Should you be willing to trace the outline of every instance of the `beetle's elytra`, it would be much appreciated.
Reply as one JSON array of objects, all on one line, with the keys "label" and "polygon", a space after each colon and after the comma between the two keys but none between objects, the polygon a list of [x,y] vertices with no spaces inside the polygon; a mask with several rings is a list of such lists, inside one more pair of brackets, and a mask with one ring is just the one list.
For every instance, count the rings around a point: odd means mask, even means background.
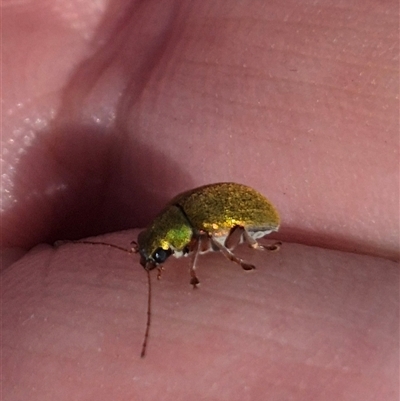
[{"label": "beetle's elytra", "polygon": [[257,239],[279,229],[280,219],[278,212],[270,202],[265,197],[255,190],[245,185],[229,183],[218,183],[204,186],[185,192],[173,198],[146,229],[138,235],[137,251],[141,254],[141,264],[146,270],[150,270],[160,265],[171,255],[180,257],[189,253],[193,254],[190,272],[192,285],[196,286],[199,282],[195,272],[195,264],[198,254],[210,250],[219,250],[229,259],[239,264],[246,270],[254,269],[254,266],[235,256],[232,250],[238,243],[245,241],[253,248],[274,250],[278,249],[278,244],[267,247],[258,244]]}]

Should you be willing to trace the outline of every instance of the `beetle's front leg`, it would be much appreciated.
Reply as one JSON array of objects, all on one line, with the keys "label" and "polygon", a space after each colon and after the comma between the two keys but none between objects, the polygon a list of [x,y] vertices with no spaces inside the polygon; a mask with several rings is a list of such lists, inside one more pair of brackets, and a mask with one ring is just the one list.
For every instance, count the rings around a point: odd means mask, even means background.
[{"label": "beetle's front leg", "polygon": [[161,280],[162,272],[164,271],[164,267],[160,265],[158,266],[157,267],[157,280]]}]

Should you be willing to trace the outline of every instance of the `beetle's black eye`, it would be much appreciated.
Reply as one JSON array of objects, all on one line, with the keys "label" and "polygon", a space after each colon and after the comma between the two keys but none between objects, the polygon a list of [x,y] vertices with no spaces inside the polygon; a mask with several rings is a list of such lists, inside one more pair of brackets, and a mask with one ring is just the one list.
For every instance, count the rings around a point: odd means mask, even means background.
[{"label": "beetle's black eye", "polygon": [[160,264],[164,262],[172,253],[171,249],[166,250],[160,247],[161,248],[157,248],[155,252],[153,253],[152,257],[154,261],[158,264]]}]

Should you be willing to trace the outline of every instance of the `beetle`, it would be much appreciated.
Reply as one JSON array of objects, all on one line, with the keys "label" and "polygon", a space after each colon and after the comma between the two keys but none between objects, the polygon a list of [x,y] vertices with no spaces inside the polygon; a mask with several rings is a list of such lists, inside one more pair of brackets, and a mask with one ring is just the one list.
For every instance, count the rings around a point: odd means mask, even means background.
[{"label": "beetle", "polygon": [[236,256],[232,251],[240,242],[245,242],[253,248],[258,249],[277,250],[280,244],[276,243],[270,246],[260,245],[257,239],[279,229],[280,219],[278,212],[268,199],[255,190],[245,185],[229,182],[224,182],[204,186],[182,193],[171,200],[146,229],[139,234],[135,249],[141,256],[140,263],[147,270],[158,268],[164,263],[169,256],[179,257],[193,254],[190,269],[190,282],[194,287],[198,285],[199,281],[196,274],[196,264],[198,255],[211,250],[221,251],[224,256],[240,265],[246,270],[251,270],[256,267]]},{"label": "beetle", "polygon": [[[154,219],[149,226],[138,235],[137,242],[132,242],[133,247],[128,249],[112,244],[82,240],[72,242],[96,245],[106,245],[130,253],[139,253],[141,264],[147,272],[148,280],[148,298],[146,330],[142,347],[141,357],[145,356],[151,321],[151,288],[150,271],[157,268],[160,279],[163,263],[172,255],[178,258],[183,256],[192,255],[190,266],[190,283],[195,288],[200,282],[196,274],[196,266],[198,255],[210,251],[220,251],[228,259],[238,264],[245,270],[253,270],[255,266],[245,261],[234,254],[233,249],[240,243],[245,242],[254,249],[277,251],[282,243],[276,242],[271,245],[261,245],[256,240],[279,229],[280,221],[279,213],[268,199],[252,188],[244,185],[231,182],[223,182],[203,186],[193,189],[178,195],[169,202]],[[58,245],[66,241],[58,241]]]}]

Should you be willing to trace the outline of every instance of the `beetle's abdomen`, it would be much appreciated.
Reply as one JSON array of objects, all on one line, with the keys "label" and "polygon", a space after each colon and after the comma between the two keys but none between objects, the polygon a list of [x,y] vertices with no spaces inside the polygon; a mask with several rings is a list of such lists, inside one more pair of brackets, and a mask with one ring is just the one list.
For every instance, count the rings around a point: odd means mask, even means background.
[{"label": "beetle's abdomen", "polygon": [[274,231],[278,230],[280,222],[279,214],[272,204],[262,195],[253,189],[244,185],[233,183],[219,183],[205,186],[192,191],[187,192],[174,199],[173,203],[178,204],[184,211],[194,229],[205,231],[209,233],[221,234],[227,232],[233,227],[238,225],[244,227],[249,231]]}]

